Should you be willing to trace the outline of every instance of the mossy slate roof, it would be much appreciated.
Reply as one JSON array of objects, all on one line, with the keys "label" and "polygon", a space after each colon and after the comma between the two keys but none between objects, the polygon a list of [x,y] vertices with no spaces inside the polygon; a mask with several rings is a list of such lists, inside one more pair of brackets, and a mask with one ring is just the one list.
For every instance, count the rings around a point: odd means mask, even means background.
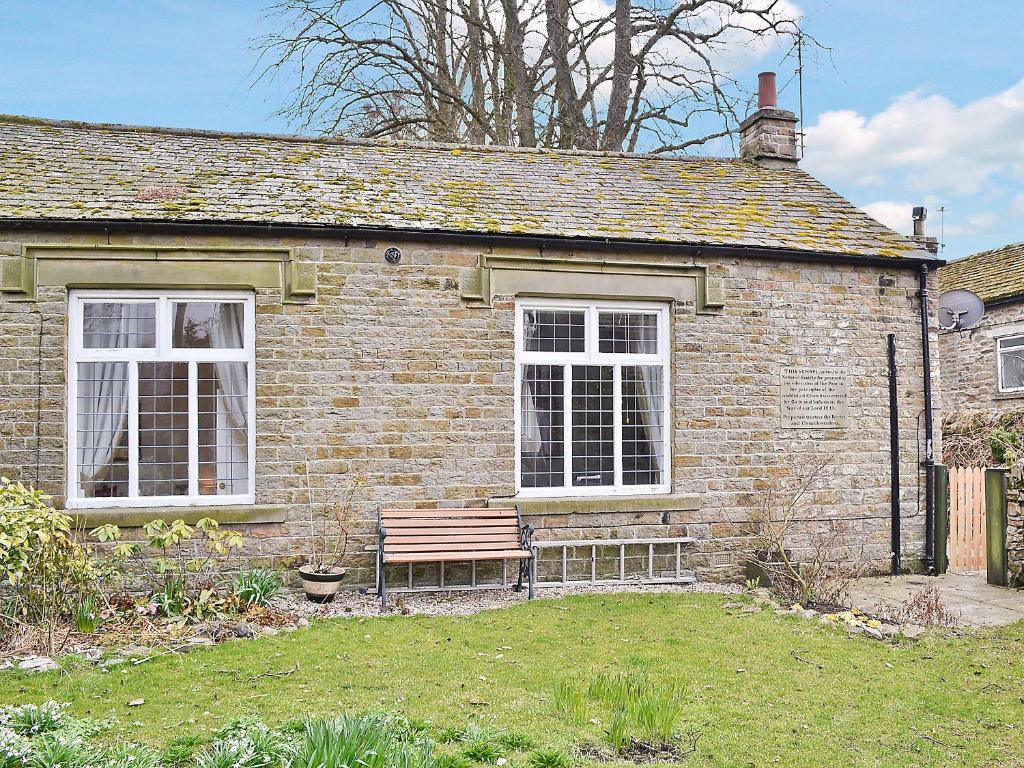
[{"label": "mossy slate roof", "polygon": [[800,169],[770,169],[745,160],[364,142],[77,123],[0,116],[0,219],[65,219],[264,223],[364,227],[760,247],[869,256],[905,257],[919,251],[913,242],[883,226]]},{"label": "mossy slate roof", "polygon": [[994,249],[977,253],[960,260],[948,264],[939,270],[939,281],[941,290],[964,289],[971,290],[987,302],[1011,297],[1024,296],[1024,241]]}]

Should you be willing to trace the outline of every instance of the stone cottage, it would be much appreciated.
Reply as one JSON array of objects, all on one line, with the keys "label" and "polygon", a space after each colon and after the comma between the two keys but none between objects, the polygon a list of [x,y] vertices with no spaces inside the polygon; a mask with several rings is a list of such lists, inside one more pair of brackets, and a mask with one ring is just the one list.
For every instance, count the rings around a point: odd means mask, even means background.
[{"label": "stone cottage", "polygon": [[[109,519],[131,527],[153,518],[210,516],[245,527],[249,556],[283,562],[303,555],[308,475],[314,489],[359,473],[367,479],[355,501],[367,545],[380,506],[474,506],[516,503],[540,541],[688,539],[681,558],[700,579],[735,579],[742,571],[751,511],[773,476],[799,477],[801,461],[835,457],[801,509],[797,535],[809,537],[842,522],[860,556],[888,569],[895,515],[907,557],[925,557],[926,513],[917,500],[922,465],[917,415],[926,409],[926,340],[934,344],[934,306],[920,299],[936,297],[935,259],[868,216],[798,168],[794,116],[763,98],[762,107],[743,123],[740,158],[703,158],[349,141],[90,124],[9,117],[0,118],[0,408],[0,472],[38,484],[89,526]],[[897,419],[891,423],[887,346],[894,343]],[[589,575],[599,549],[571,555],[571,567]]]},{"label": "stone cottage", "polygon": [[939,341],[943,384],[942,405],[945,412],[972,410],[1001,413],[1024,410],[1024,242],[974,254],[949,264],[938,270],[941,291],[964,289],[972,291],[984,301],[986,313],[979,324],[967,330],[941,333]]}]

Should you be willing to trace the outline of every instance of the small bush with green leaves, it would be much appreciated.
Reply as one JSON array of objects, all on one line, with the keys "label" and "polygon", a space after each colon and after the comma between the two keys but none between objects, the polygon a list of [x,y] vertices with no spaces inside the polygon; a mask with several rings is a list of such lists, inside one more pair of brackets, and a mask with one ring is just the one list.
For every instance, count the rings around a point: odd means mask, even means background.
[{"label": "small bush with green leaves", "polygon": [[290,745],[283,735],[272,730],[256,717],[246,716],[231,721],[215,733],[212,746],[198,757],[196,761],[197,768],[276,768],[287,763],[291,750]]},{"label": "small bush with green leaves", "polygon": [[56,733],[47,733],[33,740],[31,753],[26,764],[28,768],[88,768],[96,762],[100,756],[99,750],[79,739]]},{"label": "small bush with green leaves", "polygon": [[438,732],[436,739],[440,744],[449,744],[460,743],[465,740],[465,732],[463,728],[458,726],[447,726]]},{"label": "small bush with green leaves", "polygon": [[563,752],[555,750],[536,750],[529,754],[529,764],[530,768],[568,768],[569,762],[568,758]]},{"label": "small bush with green leaves", "polygon": [[411,734],[408,730],[404,733],[392,730],[396,718],[376,715],[363,716],[343,716],[333,720],[324,720],[308,723],[291,764],[292,768],[418,768],[430,768],[432,762],[430,746],[426,741],[415,740],[411,742],[406,738]]},{"label": "small bush with green leaves", "polygon": [[99,624],[99,615],[101,610],[98,597],[94,592],[83,597],[78,606],[75,618],[75,628],[77,632],[84,634],[92,634],[97,628]]},{"label": "small bush with green leaves", "polygon": [[494,743],[484,740],[476,740],[466,743],[462,750],[462,755],[470,760],[480,763],[486,763],[491,764],[496,763],[501,756],[499,749]]},{"label": "small bush with green leaves", "polygon": [[277,571],[265,567],[242,572],[237,575],[234,585],[234,594],[244,608],[257,607],[266,607],[269,603],[280,591],[283,584],[281,576]]},{"label": "small bush with green leaves", "polygon": [[127,743],[123,744],[117,744],[103,751],[101,763],[103,768],[158,768],[161,764],[161,756],[146,746],[134,743]]}]

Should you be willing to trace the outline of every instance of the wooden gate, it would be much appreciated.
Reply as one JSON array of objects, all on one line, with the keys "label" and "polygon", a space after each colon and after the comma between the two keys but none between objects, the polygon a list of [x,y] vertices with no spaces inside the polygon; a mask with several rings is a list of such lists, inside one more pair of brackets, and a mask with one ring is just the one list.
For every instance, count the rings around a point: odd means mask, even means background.
[{"label": "wooden gate", "polygon": [[980,572],[986,569],[985,494],[985,467],[949,467],[949,474],[949,570],[956,572]]}]

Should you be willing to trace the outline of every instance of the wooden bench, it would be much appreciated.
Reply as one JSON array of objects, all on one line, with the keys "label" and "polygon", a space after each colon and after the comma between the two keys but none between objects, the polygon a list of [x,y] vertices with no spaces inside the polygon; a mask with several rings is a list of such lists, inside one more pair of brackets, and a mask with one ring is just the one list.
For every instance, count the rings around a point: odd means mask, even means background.
[{"label": "wooden bench", "polygon": [[516,507],[479,509],[393,509],[379,511],[378,574],[378,592],[383,608],[387,601],[386,565],[431,562],[504,560],[518,560],[520,565],[516,591],[521,590],[525,571],[528,582],[528,597],[534,598],[534,579],[532,537],[534,526],[522,523]]}]

